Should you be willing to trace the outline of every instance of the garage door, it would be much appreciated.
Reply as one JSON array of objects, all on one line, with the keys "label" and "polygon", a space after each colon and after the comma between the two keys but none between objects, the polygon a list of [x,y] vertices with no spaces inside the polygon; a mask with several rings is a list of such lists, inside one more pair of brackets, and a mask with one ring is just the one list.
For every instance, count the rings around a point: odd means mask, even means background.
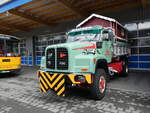
[{"label": "garage door", "polygon": [[[131,55],[129,59],[129,66],[131,69],[135,69],[150,70],[150,29],[145,29],[147,30],[140,30],[137,32],[138,31],[134,31],[131,33],[135,35],[131,35],[134,37],[130,37],[131,39],[130,38],[131,51]],[[138,37],[135,36],[138,35]]]}]

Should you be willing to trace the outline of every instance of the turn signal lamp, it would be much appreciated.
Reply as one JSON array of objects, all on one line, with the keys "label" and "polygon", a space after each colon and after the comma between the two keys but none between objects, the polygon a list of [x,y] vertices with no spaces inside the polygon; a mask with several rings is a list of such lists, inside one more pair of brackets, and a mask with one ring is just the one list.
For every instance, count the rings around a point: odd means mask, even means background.
[{"label": "turn signal lamp", "polygon": [[94,65],[96,62],[96,58],[93,58]]}]

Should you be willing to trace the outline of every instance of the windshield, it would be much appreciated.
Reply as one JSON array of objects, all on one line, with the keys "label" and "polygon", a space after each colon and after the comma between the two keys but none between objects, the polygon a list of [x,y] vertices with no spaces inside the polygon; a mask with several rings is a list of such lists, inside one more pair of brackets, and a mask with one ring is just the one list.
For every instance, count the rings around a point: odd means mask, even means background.
[{"label": "windshield", "polygon": [[16,41],[4,40],[0,40],[0,56],[18,56],[19,55],[18,52],[19,52],[18,47],[18,42]]},{"label": "windshield", "polygon": [[99,35],[97,34],[80,34],[78,35],[72,36],[68,36],[68,41],[67,39],[68,42],[81,41],[85,41],[89,40],[87,41],[99,40]]}]

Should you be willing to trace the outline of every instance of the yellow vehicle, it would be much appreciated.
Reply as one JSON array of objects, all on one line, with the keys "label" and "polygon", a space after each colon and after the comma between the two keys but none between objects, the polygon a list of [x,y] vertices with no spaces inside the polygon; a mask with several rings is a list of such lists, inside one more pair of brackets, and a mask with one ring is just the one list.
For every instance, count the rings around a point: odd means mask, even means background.
[{"label": "yellow vehicle", "polygon": [[11,73],[18,74],[19,71],[20,73],[21,65],[20,67],[21,63],[21,58],[18,53],[19,53],[18,44],[19,46],[19,40],[20,42],[19,38],[12,36],[8,35],[0,34],[0,73]]}]

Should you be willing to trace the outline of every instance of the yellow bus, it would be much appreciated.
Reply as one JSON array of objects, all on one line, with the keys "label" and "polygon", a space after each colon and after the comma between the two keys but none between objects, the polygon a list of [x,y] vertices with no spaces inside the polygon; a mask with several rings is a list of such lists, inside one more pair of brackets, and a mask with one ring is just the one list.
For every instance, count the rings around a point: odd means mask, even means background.
[{"label": "yellow bus", "polygon": [[16,37],[9,35],[0,34],[0,73],[8,73],[19,74],[21,67],[21,57],[19,55],[19,43],[20,39]]}]

